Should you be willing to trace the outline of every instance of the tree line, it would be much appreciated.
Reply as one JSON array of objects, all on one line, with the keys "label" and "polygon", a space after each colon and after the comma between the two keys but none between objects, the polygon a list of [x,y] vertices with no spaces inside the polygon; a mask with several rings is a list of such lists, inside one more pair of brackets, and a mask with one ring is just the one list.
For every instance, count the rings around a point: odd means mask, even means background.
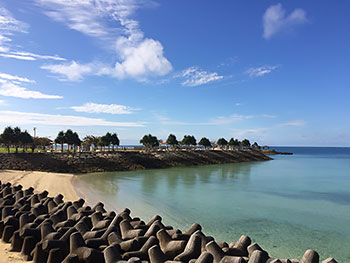
[{"label": "tree line", "polygon": [[[64,145],[67,144],[67,150],[76,152],[79,147],[83,146],[83,150],[88,151],[99,149],[104,150],[107,146],[108,152],[112,147],[112,151],[121,144],[117,134],[108,132],[102,136],[89,135],[84,137],[82,141],[77,133],[69,129],[65,131],[59,131],[57,136],[53,141],[45,137],[34,137],[29,134],[27,130],[22,131],[19,127],[6,127],[0,137],[0,144],[5,145],[9,153],[11,147],[14,147],[17,154],[20,147],[24,153],[29,147],[33,153],[36,148],[44,149],[48,147],[52,148],[53,144],[55,145],[55,150],[57,150],[57,144],[61,146],[61,151],[64,152]],[[224,138],[220,138],[216,141],[211,141],[205,137],[201,138],[198,143],[196,138],[192,135],[184,135],[183,139],[179,141],[174,134],[170,134],[165,143],[173,148],[177,148],[178,146],[195,148],[198,144],[206,149],[218,146],[221,148],[225,148],[229,147],[233,148],[246,147],[251,147],[259,149],[261,148],[256,142],[251,145],[250,141],[247,139],[240,141],[231,137],[228,141]],[[144,136],[139,142],[149,149],[159,147],[163,141],[152,135],[149,134]]]},{"label": "tree line", "polygon": [[4,145],[7,149],[8,153],[10,153],[10,148],[13,147],[15,148],[15,152],[18,153],[18,149],[21,148],[23,152],[26,152],[29,147],[33,153],[36,148],[40,148],[44,149],[46,147],[51,145],[51,140],[45,137],[32,137],[27,130],[23,131],[18,127],[13,128],[11,127],[6,127],[3,132],[0,136],[0,144]]},{"label": "tree line", "polygon": [[[207,137],[203,137],[199,140],[198,145],[202,146],[205,148],[210,148],[216,145],[222,148],[227,146],[236,147],[251,147],[255,148],[260,149],[260,146],[255,142],[251,145],[250,141],[247,139],[240,141],[237,139],[232,138],[228,141],[224,138],[220,138],[215,142],[211,142]],[[191,135],[185,135],[181,141],[178,141],[174,134],[170,134],[166,140],[166,144],[172,147],[176,147],[180,145],[185,146],[194,147],[197,145],[197,141],[195,137]],[[144,136],[140,141],[145,147],[150,148],[158,147],[161,141],[155,136],[149,134]]]}]

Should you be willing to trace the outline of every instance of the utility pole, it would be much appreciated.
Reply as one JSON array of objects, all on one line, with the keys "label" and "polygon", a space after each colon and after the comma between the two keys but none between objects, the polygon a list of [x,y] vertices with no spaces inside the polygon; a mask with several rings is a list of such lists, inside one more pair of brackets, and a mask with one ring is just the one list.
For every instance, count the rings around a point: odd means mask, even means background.
[{"label": "utility pole", "polygon": [[37,128],[35,127],[33,128],[34,134],[34,139],[36,136],[36,132]]}]

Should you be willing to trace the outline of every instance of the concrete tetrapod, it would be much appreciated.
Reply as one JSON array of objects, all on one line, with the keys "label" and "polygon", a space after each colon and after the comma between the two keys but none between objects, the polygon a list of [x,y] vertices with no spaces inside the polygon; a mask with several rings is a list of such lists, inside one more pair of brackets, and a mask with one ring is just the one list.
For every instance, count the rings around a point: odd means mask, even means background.
[{"label": "concrete tetrapod", "polygon": [[197,263],[213,263],[214,259],[213,255],[211,253],[207,252],[202,252],[198,259],[194,262]]},{"label": "concrete tetrapod", "polygon": [[87,247],[83,239],[83,238],[79,232],[76,232],[70,235],[70,255],[74,254],[78,256],[79,260],[80,261],[88,263],[103,263],[104,261],[104,257],[102,253],[98,250],[90,248]]},{"label": "concrete tetrapod", "polygon": [[324,263],[337,263],[337,261],[333,258],[328,258],[323,261],[321,262]]},{"label": "concrete tetrapod", "polygon": [[148,238],[148,239],[145,243],[141,248],[141,249],[137,251],[133,251],[127,252],[123,254],[123,259],[127,260],[133,257],[137,257],[141,259],[142,260],[147,260],[149,259],[148,255],[148,251],[152,246],[157,245],[159,243],[156,237],[152,236]]},{"label": "concrete tetrapod", "polygon": [[119,244],[115,244],[117,243],[113,244],[104,249],[104,255],[105,263],[114,263],[120,260],[121,260],[122,256],[121,258],[120,248]]},{"label": "concrete tetrapod", "polygon": [[237,242],[233,244],[231,243],[228,248],[223,248],[223,252],[224,251],[226,255],[237,256],[241,256],[245,257],[248,256],[248,251],[247,249],[248,247],[251,243],[251,239],[247,236],[246,235],[242,235]]},{"label": "concrete tetrapod", "polygon": [[300,261],[300,263],[319,263],[319,256],[317,252],[313,250],[307,250],[304,254]]},{"label": "concrete tetrapod", "polygon": [[229,256],[225,256],[224,252],[222,250],[215,241],[210,241],[206,246],[206,250],[212,254],[214,258],[214,263],[245,263],[245,260],[241,257]]},{"label": "concrete tetrapod", "polygon": [[162,229],[158,231],[156,235],[159,241],[159,244],[161,249],[166,256],[167,258],[172,259],[179,254],[183,252],[186,245],[186,241],[180,240],[172,240],[172,239],[165,229]]},{"label": "concrete tetrapod", "polygon": [[248,263],[266,263],[266,262],[268,258],[268,256],[266,252],[264,251],[258,250],[254,250],[251,254],[251,255],[249,259]]},{"label": "concrete tetrapod", "polygon": [[[201,236],[196,232],[191,235],[183,252],[175,257],[174,260],[177,261],[182,261],[187,262],[192,259],[197,258],[200,256],[201,252]],[[200,231],[199,229],[198,232]]]},{"label": "concrete tetrapod", "polygon": [[123,240],[131,239],[137,237],[137,236],[141,236],[143,234],[144,230],[140,229],[135,229],[131,226],[130,222],[125,219],[124,220],[120,222],[120,229],[122,236]]}]

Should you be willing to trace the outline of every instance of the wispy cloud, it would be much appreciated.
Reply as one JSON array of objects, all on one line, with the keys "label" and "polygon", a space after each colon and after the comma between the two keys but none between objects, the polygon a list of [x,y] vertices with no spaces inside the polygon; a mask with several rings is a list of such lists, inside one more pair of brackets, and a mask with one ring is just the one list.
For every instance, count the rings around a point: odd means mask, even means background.
[{"label": "wispy cloud", "polygon": [[67,81],[81,81],[84,77],[85,76],[91,74],[91,73],[96,74],[94,71],[92,64],[80,64],[74,61],[73,61],[69,63],[50,65],[45,65],[40,67],[43,69],[48,70],[52,73],[57,74],[63,77],[64,78],[60,78],[60,80]]},{"label": "wispy cloud", "polygon": [[14,81],[30,83],[35,83],[35,81],[24,77],[21,77],[0,72],[0,79],[7,81]]},{"label": "wispy cloud", "polygon": [[14,18],[10,12],[7,9],[0,7],[0,56],[2,57],[23,60],[31,61],[39,59],[52,60],[66,60],[58,56],[41,55],[29,52],[23,51],[16,51],[11,49],[10,44],[8,44],[12,42],[11,36],[12,37],[14,33],[27,33],[29,26],[25,23]]},{"label": "wispy cloud", "polygon": [[253,78],[254,77],[260,77],[270,73],[274,70],[278,68],[278,66],[274,66],[267,65],[263,66],[254,68],[249,68],[245,73],[249,75],[249,76]]},{"label": "wispy cloud", "polygon": [[0,72],[0,95],[9,97],[13,97],[29,99],[29,98],[36,99],[59,99],[64,98],[61,96],[44,94],[40,92],[36,91],[29,90],[26,88],[21,86],[24,84],[35,83],[35,81],[24,77],[21,77]]},{"label": "wispy cloud", "polygon": [[251,115],[243,115],[237,114],[233,114],[229,116],[220,116],[210,120],[208,123],[208,124],[213,125],[225,125],[230,124],[235,122],[244,120],[249,119],[255,118],[255,116]]},{"label": "wispy cloud", "polygon": [[306,11],[300,8],[296,9],[288,15],[286,15],[286,11],[280,3],[279,4],[270,6],[266,11],[263,17],[263,29],[264,27],[263,38],[268,39],[274,35],[282,31],[294,28],[295,26],[305,24],[308,20],[306,16]]},{"label": "wispy cloud", "polygon": [[29,90],[25,88],[10,82],[6,82],[0,85],[0,95],[10,97],[14,97],[28,99],[59,99],[63,98],[62,96],[52,95],[43,94],[43,93],[36,91]]},{"label": "wispy cloud", "polygon": [[280,126],[298,127],[303,126],[306,124],[306,121],[302,120],[292,120],[294,121],[290,121],[285,123],[280,124]]},{"label": "wispy cloud", "polygon": [[93,113],[98,113],[117,114],[129,114],[133,113],[134,109],[128,106],[123,105],[111,104],[102,104],[90,103],[86,103],[81,106],[73,106],[70,108],[78,112]]},{"label": "wispy cloud", "polygon": [[64,23],[69,27],[82,33],[102,40],[110,43],[116,41],[116,54],[118,58],[113,69],[105,70],[110,75],[119,78],[133,78],[142,80],[150,76],[163,76],[172,70],[172,65],[163,54],[163,46],[159,41],[149,38],[145,38],[138,21],[132,18],[135,12],[145,1],[125,0],[112,0],[100,1],[95,0],[87,1],[73,1],[51,0],[35,0],[39,5],[45,8],[45,13],[50,17],[56,20]]},{"label": "wispy cloud", "polygon": [[241,139],[254,137],[262,139],[260,138],[262,138],[267,134],[265,133],[271,129],[269,128],[253,128],[251,129],[233,129],[232,132],[235,138]]},{"label": "wispy cloud", "polygon": [[65,127],[70,126],[98,126],[121,127],[141,127],[145,126],[141,123],[135,122],[121,122],[107,121],[103,119],[82,117],[80,116],[60,115],[23,112],[11,111],[0,111],[0,123],[10,125],[40,124],[45,125],[63,126]]},{"label": "wispy cloud", "polygon": [[19,51],[9,51],[8,49],[8,51],[1,53],[0,52],[0,55],[1,57],[18,59],[21,60],[26,60],[33,61],[38,59],[47,60],[65,61],[66,59],[63,58],[58,56],[58,55],[53,56],[49,55],[41,55],[29,52]]},{"label": "wispy cloud", "polygon": [[184,80],[181,84],[184,86],[188,86],[193,87],[202,85],[206,84],[223,79],[224,77],[215,72],[209,72],[202,70],[197,67],[191,67],[187,69],[176,75],[176,77],[180,77],[184,79]]},{"label": "wispy cloud", "polygon": [[4,35],[11,35],[13,31],[14,32],[21,32],[26,33],[27,31],[28,25],[25,23],[18,20],[14,18],[10,12],[6,9],[2,7],[0,7],[0,32]]}]

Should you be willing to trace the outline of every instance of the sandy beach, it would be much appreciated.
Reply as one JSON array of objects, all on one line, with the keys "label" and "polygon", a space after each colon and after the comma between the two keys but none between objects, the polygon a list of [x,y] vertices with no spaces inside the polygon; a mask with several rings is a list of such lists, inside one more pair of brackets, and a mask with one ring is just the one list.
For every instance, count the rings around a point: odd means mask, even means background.
[{"label": "sandy beach", "polygon": [[[65,174],[42,172],[19,171],[7,170],[2,170],[0,173],[0,180],[5,183],[9,182],[13,184],[21,184],[25,188],[34,187],[36,191],[40,192],[44,190],[48,191],[50,196],[55,196],[58,194],[63,194],[66,201],[73,201],[79,199],[79,198],[72,184],[73,174]],[[6,244],[0,241],[0,263],[5,263],[10,262],[15,263],[20,262],[24,262],[21,257],[19,253],[15,252],[9,252],[8,250],[11,244]]]}]

